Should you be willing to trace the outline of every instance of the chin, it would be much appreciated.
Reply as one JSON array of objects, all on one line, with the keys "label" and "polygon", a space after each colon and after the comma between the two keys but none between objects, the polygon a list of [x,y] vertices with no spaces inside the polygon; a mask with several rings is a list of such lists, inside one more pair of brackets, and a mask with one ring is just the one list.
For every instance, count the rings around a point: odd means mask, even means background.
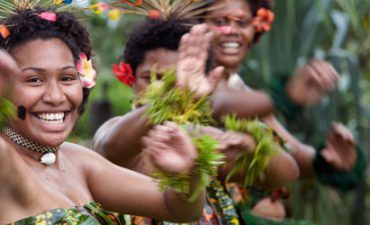
[{"label": "chin", "polygon": [[41,132],[38,136],[33,138],[34,141],[40,144],[46,145],[49,146],[58,146],[65,142],[65,140],[68,138],[70,131],[69,129],[62,132],[58,132],[52,133],[54,132],[43,133]]}]

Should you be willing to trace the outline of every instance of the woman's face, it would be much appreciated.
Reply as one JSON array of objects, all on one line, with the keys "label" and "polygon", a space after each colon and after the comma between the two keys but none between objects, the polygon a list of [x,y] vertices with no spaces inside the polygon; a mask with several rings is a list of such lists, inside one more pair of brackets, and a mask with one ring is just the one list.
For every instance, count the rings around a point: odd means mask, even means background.
[{"label": "woman's face", "polygon": [[65,43],[58,39],[55,38],[46,40],[37,39],[27,42],[13,49],[11,53],[19,67],[20,72],[15,81],[15,88],[12,100],[13,104],[17,107],[23,106],[26,110],[24,119],[17,117],[12,118],[8,124],[19,133],[31,140],[38,143],[50,146],[57,146],[64,142],[72,130],[77,120],[78,116],[79,107],[82,102],[82,86],[78,76],[72,53]]},{"label": "woman's face", "polygon": [[219,66],[223,66],[228,70],[234,72],[238,71],[241,63],[248,52],[249,46],[252,42],[255,34],[255,30],[252,24],[253,16],[252,12],[247,0],[230,0],[226,5],[224,1],[217,1],[211,6],[216,7],[217,10],[212,11],[207,17],[205,21],[211,28],[211,29],[216,31],[213,41],[213,45],[216,63]]}]

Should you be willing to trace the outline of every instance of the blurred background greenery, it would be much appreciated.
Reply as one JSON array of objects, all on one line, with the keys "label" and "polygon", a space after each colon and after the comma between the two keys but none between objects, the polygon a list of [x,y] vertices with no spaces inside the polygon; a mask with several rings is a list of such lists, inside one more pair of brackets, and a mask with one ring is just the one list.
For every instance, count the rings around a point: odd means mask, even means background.
[{"label": "blurred background greenery", "polygon": [[[303,141],[310,144],[317,144],[324,136],[332,121],[340,121],[350,127],[364,151],[368,165],[370,160],[370,137],[370,87],[370,0],[280,0],[275,2],[274,8],[276,17],[272,31],[263,36],[259,43],[254,47],[243,65],[243,78],[254,87],[263,89],[272,78],[285,73],[291,73],[298,66],[315,57],[331,61],[340,74],[341,78],[338,89],[323,100],[321,104],[305,111],[303,115],[292,121],[284,121],[290,130]],[[111,64],[120,62],[127,35],[131,27],[140,19],[132,16],[123,16],[117,23],[108,19],[106,14],[98,15],[88,12],[89,17],[84,16],[94,44],[95,62],[99,72],[97,85],[93,91],[89,102],[88,109],[79,122],[70,140],[88,145],[97,127],[106,119],[116,115],[121,115],[130,110],[130,104],[133,94],[132,90],[116,81],[111,69]],[[289,206],[292,216],[296,218],[312,220],[318,225],[363,225],[370,224],[370,172],[368,168],[364,182],[358,189],[348,193],[342,193],[316,183],[308,182],[300,182],[293,185],[293,191]],[[90,0],[78,0],[85,3]],[[99,2],[94,0],[90,2]]]}]

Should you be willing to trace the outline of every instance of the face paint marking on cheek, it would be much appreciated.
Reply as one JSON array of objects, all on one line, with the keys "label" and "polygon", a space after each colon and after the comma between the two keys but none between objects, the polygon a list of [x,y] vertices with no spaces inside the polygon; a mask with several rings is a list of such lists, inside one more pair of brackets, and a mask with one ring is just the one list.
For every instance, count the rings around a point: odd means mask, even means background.
[{"label": "face paint marking on cheek", "polygon": [[18,118],[22,119],[20,120],[25,120],[26,116],[26,109],[25,107],[21,105],[20,107],[19,105],[17,112]]}]

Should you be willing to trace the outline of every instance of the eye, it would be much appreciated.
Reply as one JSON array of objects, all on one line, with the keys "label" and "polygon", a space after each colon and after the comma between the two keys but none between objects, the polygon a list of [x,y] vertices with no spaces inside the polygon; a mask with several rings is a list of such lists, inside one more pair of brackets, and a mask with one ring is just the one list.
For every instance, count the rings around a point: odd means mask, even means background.
[{"label": "eye", "polygon": [[246,27],[251,24],[252,20],[253,19],[247,18],[242,18],[244,19],[239,19],[237,22],[237,24],[241,27]]},{"label": "eye", "polygon": [[212,23],[217,26],[223,26],[227,25],[227,21],[226,19],[221,17],[222,18],[216,18],[212,20]]},{"label": "eye", "polygon": [[65,75],[60,79],[63,81],[72,81],[77,80],[77,75]]},{"label": "eye", "polygon": [[68,82],[78,80],[79,78],[79,74],[77,72],[73,71],[69,71],[69,72],[66,71],[60,75],[60,80],[64,82]]},{"label": "eye", "polygon": [[31,83],[42,83],[43,81],[41,78],[37,77],[32,77],[26,80],[28,81],[26,82]]}]

